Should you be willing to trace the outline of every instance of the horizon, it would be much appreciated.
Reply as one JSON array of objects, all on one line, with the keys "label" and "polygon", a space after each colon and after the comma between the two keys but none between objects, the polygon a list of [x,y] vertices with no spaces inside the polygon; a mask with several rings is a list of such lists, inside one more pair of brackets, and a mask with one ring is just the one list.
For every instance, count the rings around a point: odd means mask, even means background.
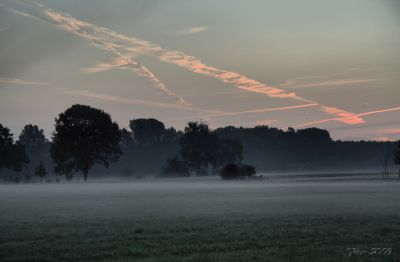
[{"label": "horizon", "polygon": [[239,1],[203,2],[188,1],[184,3],[175,0],[167,2],[142,0],[134,1],[119,0],[112,3],[101,0],[94,5],[88,1],[14,1],[6,0],[0,6],[0,58],[4,64],[0,69],[0,122],[10,129],[16,139],[25,124],[36,124],[45,131],[47,139],[51,139],[55,118],[72,104],[83,104],[104,110],[123,128],[127,128],[129,120],[139,118],[156,118],[167,126],[182,130],[187,122],[203,120],[213,129],[224,126],[249,127],[265,125],[285,130],[289,127],[299,129],[314,127],[328,130],[334,140],[396,141],[400,138],[399,103],[400,37],[399,2],[388,0],[380,1],[368,0],[338,1],[327,3],[311,0],[300,3],[281,1],[252,1],[251,4]]}]

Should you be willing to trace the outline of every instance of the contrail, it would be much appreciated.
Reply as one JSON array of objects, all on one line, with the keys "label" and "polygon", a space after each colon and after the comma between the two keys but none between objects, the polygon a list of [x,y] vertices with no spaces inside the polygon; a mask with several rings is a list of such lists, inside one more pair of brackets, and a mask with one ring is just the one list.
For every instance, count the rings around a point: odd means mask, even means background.
[{"label": "contrail", "polygon": [[123,47],[117,43],[110,42],[108,37],[94,34],[90,29],[95,29],[95,31],[100,31],[97,26],[75,19],[68,15],[63,15],[44,8],[42,5],[34,5],[34,7],[42,9],[46,17],[32,15],[17,10],[11,9],[14,13],[25,16],[28,16],[32,18],[37,18],[45,21],[63,30],[79,36],[90,41],[92,45],[112,53],[118,57],[113,61],[118,63],[108,64],[104,63],[90,69],[85,69],[84,72],[91,73],[99,72],[109,70],[123,66],[131,70],[135,73],[141,76],[149,79],[154,86],[165,94],[173,98],[176,102],[188,106],[192,105],[182,97],[171,91],[149,70],[144,66],[135,61],[132,56],[125,55],[119,50],[123,50]]},{"label": "contrail", "polygon": [[[146,100],[134,99],[128,98],[112,95],[95,92],[88,90],[68,90],[64,93],[71,95],[76,95],[84,97],[99,99],[105,101],[117,102],[127,104],[133,104],[156,107],[188,111],[197,111],[198,109],[189,106],[185,107],[181,105],[174,104],[160,103],[152,101]],[[210,110],[202,110],[209,113],[220,114],[225,112]]]},{"label": "contrail", "polygon": [[[267,108],[251,110],[242,111],[234,112],[222,112],[210,114],[201,115],[198,117],[205,117],[203,118],[210,117],[232,116],[236,115],[247,114],[260,113],[267,112],[280,111],[294,109],[298,109],[302,108],[318,106],[318,104],[302,104],[304,105],[299,105],[283,107]],[[187,119],[191,117],[178,117],[176,118],[170,118],[170,120],[171,120]]]},{"label": "contrail", "polygon": [[[288,98],[312,104],[318,104],[320,110],[334,116],[342,122],[348,124],[358,124],[364,122],[358,115],[338,108],[324,106],[314,101],[300,97],[296,93],[287,91],[276,87],[266,85],[262,83],[235,72],[219,69],[205,64],[197,57],[191,56],[179,51],[166,50],[156,44],[140,39],[123,35],[107,28],[94,25],[77,19],[67,14],[60,13],[36,4],[30,6],[39,12],[38,17],[58,27],[87,39],[91,41],[93,45],[112,52],[118,56],[125,58],[130,61],[130,65],[147,77],[151,80],[152,75],[149,71],[139,65],[135,62],[135,58],[142,55],[153,55],[161,61],[174,64],[193,72],[215,78],[227,84],[231,84],[240,89],[266,95],[272,98]],[[175,93],[165,90],[163,85],[155,86],[170,96]],[[184,102],[183,98],[174,95],[178,102]]]},{"label": "contrail", "polygon": [[[393,108],[378,110],[356,114],[356,118],[353,117],[355,116],[349,116],[347,120],[349,122],[359,123],[363,123],[364,122],[360,122],[361,116],[366,116],[371,115],[388,112],[396,111],[400,110],[400,107],[396,107],[394,108]],[[334,121],[339,121],[343,122],[343,118],[346,118],[346,116],[341,116],[343,117],[335,118],[325,119],[317,121],[301,124],[294,126],[295,127],[302,127],[307,126],[324,123]]]}]

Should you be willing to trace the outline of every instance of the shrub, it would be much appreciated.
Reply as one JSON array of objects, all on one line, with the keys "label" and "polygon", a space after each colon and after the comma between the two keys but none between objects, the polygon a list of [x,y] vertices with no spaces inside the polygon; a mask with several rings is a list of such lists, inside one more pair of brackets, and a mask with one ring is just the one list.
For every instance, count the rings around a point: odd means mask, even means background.
[{"label": "shrub", "polygon": [[222,167],[220,171],[220,175],[222,179],[236,179],[243,176],[251,176],[256,174],[256,170],[255,167],[248,165],[243,165],[232,163],[231,163]]},{"label": "shrub", "polygon": [[252,176],[256,174],[256,170],[254,166],[248,165],[243,165],[242,168],[242,175],[245,176]]}]

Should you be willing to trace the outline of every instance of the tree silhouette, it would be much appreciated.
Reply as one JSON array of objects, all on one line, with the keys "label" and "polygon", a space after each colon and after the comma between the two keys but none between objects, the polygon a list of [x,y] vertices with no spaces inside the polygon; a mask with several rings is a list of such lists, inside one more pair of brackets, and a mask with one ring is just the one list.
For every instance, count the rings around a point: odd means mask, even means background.
[{"label": "tree silhouette", "polygon": [[19,137],[19,141],[20,143],[30,147],[39,146],[41,146],[47,143],[47,139],[45,137],[43,129],[39,129],[39,127],[35,125],[29,124],[23,128]]},{"label": "tree silhouette", "polygon": [[44,177],[48,174],[48,173],[42,161],[41,160],[39,164],[35,169],[35,175],[39,177],[40,177],[42,183]]},{"label": "tree silhouette", "polygon": [[155,119],[151,118],[152,119],[135,119],[130,121],[129,125],[132,131],[135,141],[140,144],[152,144],[161,141],[165,132],[165,127],[163,123]]},{"label": "tree silhouette", "polygon": [[55,130],[53,134],[53,142],[51,150],[51,154],[55,165],[55,171],[59,173],[69,174],[72,169],[76,171],[82,171],[84,175],[84,180],[86,183],[89,171],[95,163],[108,167],[111,162],[117,161],[121,154],[120,145],[120,133],[118,124],[112,121],[110,115],[106,113],[102,110],[93,108],[85,105],[73,105],[64,112],[56,119]]},{"label": "tree silhouette", "polygon": [[187,166],[184,164],[182,160],[177,157],[172,158],[167,160],[167,165],[163,168],[162,172],[161,177],[185,177],[190,176],[189,170]]},{"label": "tree silhouette", "polygon": [[213,156],[210,161],[213,169],[213,173],[216,173],[218,169],[219,168],[224,165],[228,163],[240,163],[243,159],[243,147],[239,140],[235,139],[218,139],[218,141],[214,148]]},{"label": "tree silhouette", "polygon": [[199,175],[207,173],[209,163],[213,162],[215,157],[215,150],[218,145],[218,137],[215,132],[211,132],[207,124],[200,122],[189,122],[187,127],[185,127],[184,133],[180,140],[180,154],[184,162],[190,170],[196,172],[197,175]]},{"label": "tree silhouette", "polygon": [[[395,150],[394,159],[395,164],[400,165],[400,139],[397,144],[397,146]],[[400,167],[399,169],[399,180],[400,178]]]},{"label": "tree silhouette", "polygon": [[0,169],[4,168],[11,169],[15,171],[20,171],[29,163],[29,159],[25,152],[25,146],[19,143],[14,143],[13,136],[9,129],[0,124]]}]

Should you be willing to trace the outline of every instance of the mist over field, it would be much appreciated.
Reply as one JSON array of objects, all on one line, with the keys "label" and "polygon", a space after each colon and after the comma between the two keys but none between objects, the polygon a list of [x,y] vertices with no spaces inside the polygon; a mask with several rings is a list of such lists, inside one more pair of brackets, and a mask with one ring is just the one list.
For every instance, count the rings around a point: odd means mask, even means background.
[{"label": "mist over field", "polygon": [[167,0],[0,0],[0,262],[286,262],[377,261],[400,262],[400,14],[400,0],[337,0],[333,1],[251,0]]},{"label": "mist over field", "polygon": [[400,193],[400,183],[371,179],[357,181],[345,179],[322,180],[294,179],[281,179],[262,182],[246,181],[222,181],[216,178],[203,178],[194,180],[186,179],[148,180],[129,183],[113,182],[96,182],[85,184],[31,185],[0,185],[0,257],[2,261],[186,261],[351,261],[359,261],[360,256],[349,256],[348,248],[370,249],[375,248],[391,248],[392,254],[383,256],[375,254],[363,256],[363,261],[394,261],[399,258],[400,238]]}]

